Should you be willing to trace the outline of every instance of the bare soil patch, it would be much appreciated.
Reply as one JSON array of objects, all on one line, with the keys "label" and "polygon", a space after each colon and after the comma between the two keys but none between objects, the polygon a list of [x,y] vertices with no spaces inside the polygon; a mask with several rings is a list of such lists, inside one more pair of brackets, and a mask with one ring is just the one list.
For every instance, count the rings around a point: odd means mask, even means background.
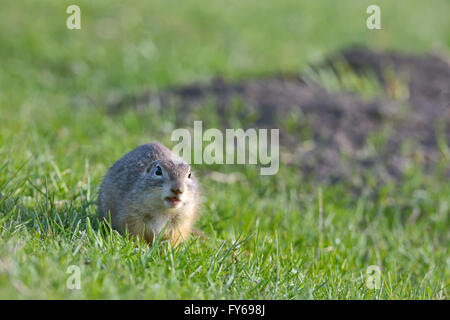
[{"label": "bare soil patch", "polygon": [[[230,82],[220,77],[206,83],[172,87],[159,91],[147,91],[138,96],[126,96],[109,102],[110,114],[116,114],[125,109],[133,108],[137,111],[147,108],[176,108],[176,126],[192,126],[192,120],[202,120],[202,111],[205,105],[211,106],[219,119],[222,128],[234,128],[233,119],[244,119],[245,127],[279,128],[284,154],[282,162],[299,168],[299,175],[312,177],[320,181],[357,180],[369,173],[383,180],[401,178],[410,165],[418,165],[426,172],[438,167],[443,169],[443,174],[449,176],[450,108],[450,64],[444,59],[434,55],[417,56],[398,53],[377,52],[366,48],[350,48],[330,57],[320,65],[311,67],[315,69],[327,68],[333,69],[336,63],[344,61],[356,74],[370,72],[375,75],[384,91],[374,99],[367,99],[354,92],[330,92],[316,84],[306,81],[302,75],[294,76],[279,75],[257,79],[250,79],[238,82]],[[393,98],[399,80],[405,86],[407,94],[401,100]]]}]

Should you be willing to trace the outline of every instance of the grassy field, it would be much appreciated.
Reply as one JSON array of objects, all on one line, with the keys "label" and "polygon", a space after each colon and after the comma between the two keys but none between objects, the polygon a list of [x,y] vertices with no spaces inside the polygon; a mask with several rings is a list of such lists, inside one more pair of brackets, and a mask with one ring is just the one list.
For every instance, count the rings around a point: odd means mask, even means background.
[{"label": "grassy field", "polygon": [[[137,93],[145,89],[207,80],[219,73],[232,80],[278,72],[299,72],[337,50],[350,44],[362,44],[381,49],[394,49],[410,52],[438,52],[448,56],[450,44],[449,1],[376,1],[382,9],[382,30],[370,31],[365,27],[366,7],[374,1],[236,1],[161,0],[117,1],[76,1],[82,9],[82,30],[66,29],[66,7],[75,1],[23,1],[1,0],[0,10],[0,298],[40,298],[239,299],[447,299],[450,274],[448,251],[449,238],[450,182],[438,174],[425,174],[419,169],[410,170],[404,183],[369,184],[356,196],[346,184],[324,185],[301,180],[289,167],[281,166],[278,175],[261,177],[257,168],[250,166],[213,167],[226,173],[240,172],[242,179],[238,184],[224,184],[208,178],[209,166],[196,166],[204,191],[202,215],[196,226],[210,237],[206,242],[193,237],[175,250],[163,242],[150,248],[136,243],[111,231],[97,220],[95,203],[98,186],[108,167],[118,158],[139,144],[159,139],[171,147],[170,134],[174,128],[169,115],[162,117],[150,109],[138,115],[130,111],[113,116],[106,114],[106,101],[111,94]],[[373,264],[381,268],[381,289],[367,288],[367,268]],[[81,269],[81,290],[69,290],[66,283],[71,264]]]}]

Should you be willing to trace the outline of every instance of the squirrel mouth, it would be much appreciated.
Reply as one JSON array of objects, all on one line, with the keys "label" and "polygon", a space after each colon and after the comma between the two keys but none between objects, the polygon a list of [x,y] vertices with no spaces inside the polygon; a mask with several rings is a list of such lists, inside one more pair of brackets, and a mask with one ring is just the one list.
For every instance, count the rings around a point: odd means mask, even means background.
[{"label": "squirrel mouth", "polygon": [[181,200],[177,197],[167,197],[165,198],[166,204],[167,202],[170,206],[171,207],[176,208],[174,207],[178,207],[181,203]]}]

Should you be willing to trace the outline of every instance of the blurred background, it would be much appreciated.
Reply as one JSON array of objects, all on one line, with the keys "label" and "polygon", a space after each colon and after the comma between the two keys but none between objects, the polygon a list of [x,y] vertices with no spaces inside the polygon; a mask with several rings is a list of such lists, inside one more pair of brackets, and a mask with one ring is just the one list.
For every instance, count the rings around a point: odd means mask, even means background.
[{"label": "blurred background", "polygon": [[[4,1],[1,5],[0,33],[1,83],[0,99],[2,111],[1,126],[12,130],[2,130],[2,143],[8,140],[11,148],[11,133],[28,136],[20,141],[29,141],[29,135],[44,133],[49,138],[29,147],[40,151],[51,141],[68,156],[75,156],[92,148],[100,150],[112,141],[124,143],[148,140],[148,134],[153,134],[152,119],[139,117],[143,122],[126,118],[102,118],[102,109],[120,101],[125,96],[141,95],[145,91],[195,83],[206,83],[221,75],[228,81],[268,77],[285,74],[319,81],[322,87],[355,90],[364,96],[375,96],[379,86],[371,78],[358,81],[334,74],[307,73],[309,66],[321,63],[332,55],[351,46],[362,45],[373,49],[390,50],[416,54],[435,53],[448,56],[450,34],[449,21],[446,16],[449,8],[448,1],[380,1],[382,30],[369,30],[366,26],[368,1],[346,1],[342,4],[331,1],[310,2],[306,1],[235,1],[219,2],[197,1],[137,1],[130,3],[119,1],[80,1],[82,30],[69,30],[66,26],[68,1]],[[108,134],[104,133],[109,122],[117,127]],[[85,127],[84,117],[89,121],[96,121],[97,125]],[[90,111],[75,113],[76,106]],[[171,128],[170,118],[165,128]],[[138,121],[127,126],[127,121]],[[128,132],[124,136],[120,127]],[[73,145],[74,138],[79,142]]]}]

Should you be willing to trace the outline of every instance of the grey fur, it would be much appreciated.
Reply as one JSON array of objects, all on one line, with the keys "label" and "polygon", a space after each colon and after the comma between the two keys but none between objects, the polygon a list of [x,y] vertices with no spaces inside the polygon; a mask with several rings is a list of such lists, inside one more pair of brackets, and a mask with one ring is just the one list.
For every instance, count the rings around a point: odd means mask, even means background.
[{"label": "grey fur", "polygon": [[[123,233],[127,230],[131,234],[139,237],[143,236],[144,240],[151,243],[161,228],[161,223],[167,223],[164,238],[171,239],[175,245],[184,239],[191,230],[198,211],[199,197],[198,183],[193,174],[189,177],[190,167],[183,159],[177,156],[160,143],[149,143],[138,147],[119,159],[108,171],[100,187],[97,204],[100,217],[107,219],[111,218],[112,227]],[[165,197],[175,195],[171,190],[183,191],[180,196],[185,200],[179,208],[167,208],[164,201]],[[163,177],[157,177],[153,173],[157,165],[164,171]]]}]

